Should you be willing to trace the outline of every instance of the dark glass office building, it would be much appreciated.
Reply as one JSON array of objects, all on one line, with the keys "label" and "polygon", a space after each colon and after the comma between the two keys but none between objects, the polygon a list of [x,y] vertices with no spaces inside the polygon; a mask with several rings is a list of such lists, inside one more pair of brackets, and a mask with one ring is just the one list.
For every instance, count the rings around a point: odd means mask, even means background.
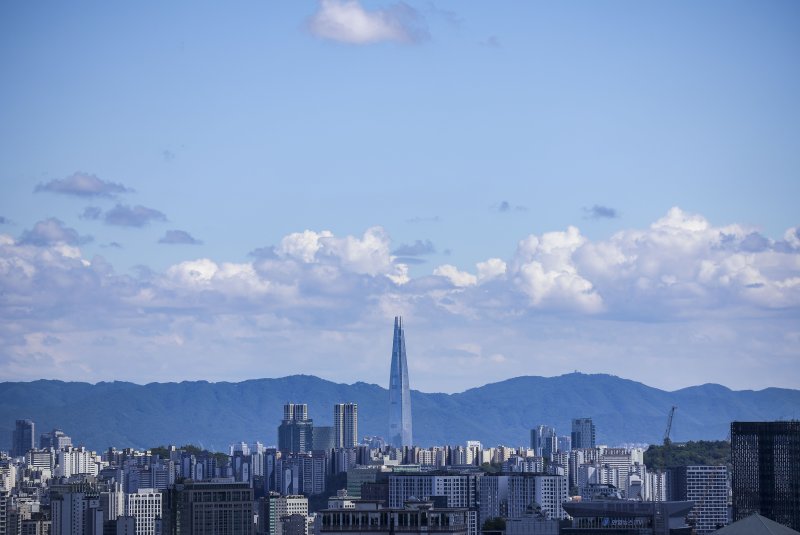
[{"label": "dark glass office building", "polygon": [[25,419],[26,420],[16,420],[14,429],[12,433],[12,442],[11,455],[14,457],[23,456],[31,449],[36,448],[35,433],[35,425],[33,421]]},{"label": "dark glass office building", "polygon": [[313,421],[308,418],[308,409],[306,404],[285,403],[284,408],[284,417],[278,429],[278,449],[284,453],[303,453],[312,451],[313,435]]},{"label": "dark glass office building", "polygon": [[571,445],[572,449],[578,449],[595,448],[596,444],[596,430],[592,420],[592,418],[577,418],[572,420]]},{"label": "dark glass office building", "polygon": [[183,483],[175,485],[165,492],[163,532],[166,535],[254,535],[253,490],[248,483],[235,483],[232,478],[206,481],[194,481],[188,480]]},{"label": "dark glass office building", "polygon": [[779,421],[775,422],[731,422],[733,520],[737,521],[757,513],[796,530],[800,530],[800,421]]}]

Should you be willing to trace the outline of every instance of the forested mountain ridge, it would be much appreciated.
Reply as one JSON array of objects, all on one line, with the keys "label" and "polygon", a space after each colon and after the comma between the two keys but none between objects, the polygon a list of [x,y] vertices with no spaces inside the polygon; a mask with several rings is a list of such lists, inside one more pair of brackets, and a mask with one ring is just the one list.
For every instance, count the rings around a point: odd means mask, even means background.
[{"label": "forested mountain ridge", "polygon": [[[332,425],[332,404],[343,402],[359,403],[359,436],[388,434],[388,391],[383,387],[368,383],[340,384],[304,374],[280,378],[211,383],[204,381],[139,385],[125,382],[103,382],[95,384],[47,380],[0,383],[0,449],[9,448],[14,419],[31,418],[36,424],[36,436],[55,427],[63,429],[75,442],[99,451],[110,446],[146,448],[155,444],[193,444],[213,450],[226,451],[230,443],[242,441],[274,444],[285,401],[307,403],[315,425]],[[708,384],[669,392],[610,375],[573,373],[555,377],[523,376],[453,394],[412,392],[414,442],[422,446],[463,443],[467,440],[480,440],[486,447],[500,444],[518,446],[529,445],[529,430],[539,424],[554,425],[559,435],[569,435],[572,417],[593,417],[597,430],[597,442],[613,446],[622,443],[661,443],[670,406],[678,406],[671,436],[674,442],[725,439],[732,420],[773,420],[796,416],[800,407],[800,390],[771,388],[759,391],[734,391],[719,385]]]}]

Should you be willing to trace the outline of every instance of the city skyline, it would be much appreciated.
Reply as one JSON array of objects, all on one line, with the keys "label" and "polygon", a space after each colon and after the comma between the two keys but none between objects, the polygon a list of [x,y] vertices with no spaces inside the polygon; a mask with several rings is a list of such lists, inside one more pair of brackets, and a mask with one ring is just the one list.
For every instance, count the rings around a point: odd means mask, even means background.
[{"label": "city skyline", "polygon": [[[737,531],[746,531],[751,524],[767,524],[768,529],[798,527],[797,467],[800,423],[796,421],[730,421],[730,440],[683,444],[692,451],[683,461],[667,463],[665,454],[640,445],[571,447],[565,443],[545,457],[532,447],[486,446],[477,441],[427,447],[395,447],[369,437],[351,447],[296,452],[243,441],[230,445],[230,455],[192,446],[163,446],[147,449],[109,447],[100,453],[68,444],[37,447],[35,443],[12,456],[0,454],[0,489],[2,530],[70,535],[102,532],[139,535],[225,533],[248,535],[319,535],[357,531],[392,533],[395,527],[385,514],[425,511],[425,515],[412,522],[405,516],[396,524],[409,533],[444,533],[468,535],[491,532],[494,526],[505,525],[507,535],[529,534],[533,525],[548,533],[634,532],[711,534],[733,522],[742,521]],[[307,421],[308,405],[286,402],[283,409],[284,421]],[[576,418],[572,427],[591,425],[587,418]],[[17,420],[18,427],[33,429],[34,422]],[[447,514],[450,521],[436,520],[438,512]],[[719,449],[727,444],[727,456]]]},{"label": "city skyline", "polygon": [[712,381],[734,389],[800,388],[800,226],[795,199],[800,198],[800,79],[798,65],[800,5],[782,0],[769,4],[677,1],[667,5],[526,3],[497,6],[455,1],[327,0],[319,2],[228,6],[143,2],[128,6],[8,3],[0,7],[0,76],[14,82],[0,86],[0,381],[234,381],[308,373],[346,384],[361,381],[387,386],[385,324],[402,314],[416,341],[409,370],[419,391],[457,392],[518,376],[557,376],[574,371],[612,374],[671,391]]}]

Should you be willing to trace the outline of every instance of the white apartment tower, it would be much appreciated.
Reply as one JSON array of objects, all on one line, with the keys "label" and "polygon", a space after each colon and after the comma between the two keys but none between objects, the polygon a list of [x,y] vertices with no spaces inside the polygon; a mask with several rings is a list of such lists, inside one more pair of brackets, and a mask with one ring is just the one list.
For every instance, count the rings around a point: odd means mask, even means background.
[{"label": "white apartment tower", "polygon": [[86,474],[97,475],[103,463],[100,457],[94,452],[86,450],[84,447],[76,448],[68,446],[56,453],[56,464],[54,476],[59,477],[70,477],[77,474]]},{"label": "white apartment tower", "polygon": [[135,525],[136,535],[155,535],[161,531],[157,526],[162,517],[162,494],[154,489],[139,489],[137,493],[126,494],[125,499],[125,516],[134,517],[136,521]]},{"label": "white apartment tower", "polygon": [[728,474],[726,466],[708,466],[697,465],[676,468],[674,474],[675,499],[694,501],[694,506],[689,515],[689,520],[694,526],[695,534],[704,535],[713,532],[727,524],[727,500],[728,496],[727,485]]},{"label": "white apartment tower", "polygon": [[568,498],[567,478],[563,476],[557,476],[533,474],[515,474],[513,475],[485,475],[480,478],[479,522],[482,524],[487,519],[496,517],[511,518],[521,518],[533,502],[538,503],[552,518],[561,519],[567,518],[562,505]]},{"label": "white apartment tower", "polygon": [[406,502],[413,498],[427,500],[436,497],[445,497],[447,508],[473,508],[477,506],[478,494],[478,481],[482,476],[478,474],[409,474],[393,474],[389,476],[389,507],[399,509],[404,507]]},{"label": "white apartment tower", "polygon": [[358,406],[354,403],[342,403],[334,405],[334,422],[335,448],[350,448],[355,447],[358,443]]}]

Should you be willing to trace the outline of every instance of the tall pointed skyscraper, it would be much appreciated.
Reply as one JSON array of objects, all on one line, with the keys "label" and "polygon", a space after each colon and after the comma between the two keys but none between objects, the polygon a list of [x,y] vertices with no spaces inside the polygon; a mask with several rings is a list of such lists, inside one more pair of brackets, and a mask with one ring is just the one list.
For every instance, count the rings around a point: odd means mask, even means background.
[{"label": "tall pointed skyscraper", "polygon": [[396,447],[409,446],[413,445],[411,406],[408,372],[404,334],[401,316],[396,316],[394,322],[394,331],[389,389],[389,421],[390,427],[389,444]]}]

